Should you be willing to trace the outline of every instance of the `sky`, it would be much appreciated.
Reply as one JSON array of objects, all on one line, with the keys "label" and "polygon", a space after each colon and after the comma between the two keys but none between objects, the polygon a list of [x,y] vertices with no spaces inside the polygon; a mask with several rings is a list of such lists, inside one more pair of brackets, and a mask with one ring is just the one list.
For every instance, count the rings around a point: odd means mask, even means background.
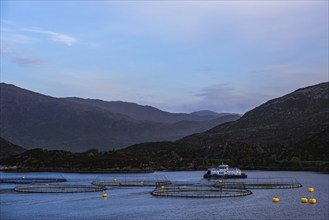
[{"label": "sky", "polygon": [[29,90],[56,97],[78,97],[114,101],[118,100],[153,106],[162,110],[172,112],[191,112],[201,110],[210,110],[218,112],[244,113],[271,99],[279,97],[300,88],[328,81],[328,1],[131,1],[11,1],[1,0],[1,82],[9,83]]}]

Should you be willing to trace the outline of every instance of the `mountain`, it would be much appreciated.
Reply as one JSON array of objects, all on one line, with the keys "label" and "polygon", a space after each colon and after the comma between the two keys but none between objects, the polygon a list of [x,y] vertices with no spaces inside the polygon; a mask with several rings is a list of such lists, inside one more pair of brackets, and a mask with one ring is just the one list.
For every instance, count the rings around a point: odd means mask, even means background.
[{"label": "mountain", "polygon": [[[65,150],[74,151],[83,151],[94,148],[104,151],[116,148],[116,149],[132,145],[138,143],[154,141],[175,140],[190,134],[204,131],[216,125],[239,118],[239,115],[233,114],[215,118],[211,118],[199,116],[190,116],[187,114],[173,114],[159,110],[149,106],[140,106],[134,103],[112,102],[108,102],[97,100],[74,98],[55,98],[30,91],[8,84],[0,83],[0,102],[1,100],[0,122],[1,136],[14,143],[29,149],[38,147],[40,148]],[[162,115],[159,120],[154,119],[158,114]],[[122,110],[122,114],[118,112]]]},{"label": "mountain", "polygon": [[191,115],[204,116],[217,116],[221,115],[221,116],[226,114],[228,113],[219,113],[207,110],[199,110],[201,111],[192,112]]},{"label": "mountain", "polygon": [[135,145],[122,150],[127,154],[133,155],[138,158],[155,163],[160,160],[151,158],[161,158],[161,163],[169,166],[178,167],[185,166],[189,164],[193,167],[208,165],[214,165],[223,161],[229,162],[232,165],[237,165],[249,168],[260,167],[313,167],[324,166],[328,167],[329,156],[328,144],[329,146],[329,121],[328,82],[300,89],[281,97],[269,101],[248,112],[239,119],[235,121],[222,124],[215,127],[205,132],[188,136],[174,142],[148,143]]},{"label": "mountain", "polygon": [[[1,159],[0,163],[9,166],[18,166],[24,169],[41,168],[79,169],[86,169],[90,171],[101,169],[111,169],[118,170],[122,169],[161,170],[203,170],[223,162],[246,169],[312,170],[329,171],[329,140],[328,117],[329,113],[328,92],[328,83],[322,83],[317,85],[303,88],[279,98],[271,100],[248,112],[238,120],[217,126],[203,133],[191,135],[174,142],[170,141],[154,142],[136,144],[123,149],[104,152],[91,151],[73,154],[69,152],[57,151],[50,151],[39,149],[29,150],[21,154]],[[189,121],[181,121],[182,126],[189,126]]]},{"label": "mountain", "polygon": [[7,157],[12,155],[19,154],[25,151],[27,150],[17,145],[13,144],[6,140],[0,137],[0,157]]},{"label": "mountain", "polygon": [[317,85],[299,89],[294,92],[279,98],[271,100],[248,112],[239,119],[233,122],[223,124],[215,127],[201,134],[192,135],[181,140],[183,142],[190,142],[197,145],[200,141],[204,144],[208,144],[223,143],[229,141],[236,141],[261,144],[293,144],[305,139],[309,139],[320,134],[320,139],[326,140],[328,132],[328,117],[329,113],[328,92],[328,83],[323,83]]},{"label": "mountain", "polygon": [[76,103],[100,108],[113,113],[122,114],[127,116],[133,119],[141,121],[150,121],[164,123],[176,123],[182,121],[204,121],[216,119],[223,116],[235,115],[237,114],[223,113],[218,113],[209,111],[205,111],[195,112],[190,114],[182,113],[171,113],[160,110],[151,106],[144,106],[133,103],[118,101],[107,101],[92,99],[85,99],[74,97],[72,98],[63,98],[66,100]]}]

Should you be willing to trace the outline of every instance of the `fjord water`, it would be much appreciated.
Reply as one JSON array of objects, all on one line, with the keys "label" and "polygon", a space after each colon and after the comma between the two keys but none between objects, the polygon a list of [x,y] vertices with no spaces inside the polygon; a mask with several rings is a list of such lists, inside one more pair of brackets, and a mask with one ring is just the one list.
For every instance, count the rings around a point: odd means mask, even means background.
[{"label": "fjord water", "polygon": [[[264,189],[252,190],[253,194],[245,197],[203,199],[189,198],[177,198],[155,197],[150,194],[154,187],[144,187],[112,188],[107,190],[108,198],[102,199],[102,192],[84,193],[53,193],[16,193],[11,190],[17,185],[13,184],[0,184],[0,206],[0,220],[13,219],[20,219],[24,220],[31,219],[49,220],[56,219],[190,219],[308,219],[328,219],[329,192],[328,188],[329,182],[329,175],[312,172],[253,171],[247,171],[248,178],[291,177],[296,178],[304,187],[293,189]],[[144,174],[79,174],[57,173],[0,173],[1,178],[10,177],[34,176],[61,177],[67,178],[68,182],[60,184],[89,184],[94,180],[134,177],[139,179],[165,177],[172,181],[200,181],[204,172],[198,171],[190,172],[159,172]],[[313,195],[318,200],[315,205],[301,203],[301,198],[310,196],[307,190],[308,187],[312,187],[316,190]],[[280,197],[280,203],[272,203],[272,197]]]}]

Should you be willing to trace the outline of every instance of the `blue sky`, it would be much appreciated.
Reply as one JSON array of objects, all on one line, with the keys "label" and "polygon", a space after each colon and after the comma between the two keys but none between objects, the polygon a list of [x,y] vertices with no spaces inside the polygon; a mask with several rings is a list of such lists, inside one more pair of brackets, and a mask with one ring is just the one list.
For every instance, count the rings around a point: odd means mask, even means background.
[{"label": "blue sky", "polygon": [[31,90],[56,97],[76,97],[101,99],[109,101],[119,100],[154,106],[163,110],[173,112],[189,112],[206,109],[221,112],[231,112],[244,113],[272,98],[278,97],[302,87],[328,81],[328,1],[160,1],[18,1],[1,1],[1,81]]}]

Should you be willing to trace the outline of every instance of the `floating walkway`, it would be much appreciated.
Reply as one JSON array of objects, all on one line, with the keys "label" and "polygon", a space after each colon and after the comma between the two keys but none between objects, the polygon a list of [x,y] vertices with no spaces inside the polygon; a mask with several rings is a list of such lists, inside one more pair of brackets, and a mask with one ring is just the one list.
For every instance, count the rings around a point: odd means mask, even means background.
[{"label": "floating walkway", "polygon": [[22,193],[78,193],[93,192],[97,192],[106,190],[106,187],[87,185],[50,185],[46,184],[44,185],[24,186],[19,186],[14,188],[14,191]]}]

